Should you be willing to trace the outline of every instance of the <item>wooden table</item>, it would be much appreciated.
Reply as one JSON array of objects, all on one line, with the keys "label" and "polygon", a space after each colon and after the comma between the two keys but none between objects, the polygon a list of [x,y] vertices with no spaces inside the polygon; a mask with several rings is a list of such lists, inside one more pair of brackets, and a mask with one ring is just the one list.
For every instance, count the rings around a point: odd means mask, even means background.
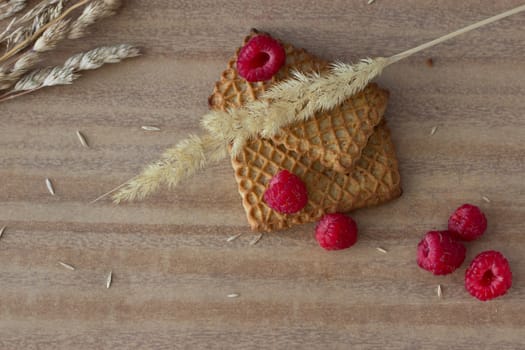
[{"label": "wooden table", "polygon": [[[328,59],[353,60],[367,56],[390,55],[473,22],[521,4],[521,0],[483,1],[378,1],[368,6],[365,1],[210,1],[129,1],[118,15],[96,25],[91,36],[61,45],[50,61],[103,44],[127,42],[143,46],[144,56],[88,73],[70,87],[51,88],[2,104],[0,124],[0,226],[8,225],[0,242],[0,349],[143,349],[236,348],[447,349],[525,349],[525,186],[522,179],[525,171],[525,14],[518,15],[436,47],[387,69],[378,81],[392,92],[387,114],[399,155],[404,193],[400,199],[386,205],[352,213],[360,228],[359,242],[349,250],[328,253],[318,247],[313,237],[314,225],[306,225],[283,232],[265,235],[254,247],[248,244],[256,235],[249,231],[229,163],[225,161],[186,181],[175,192],[163,192],[143,202],[117,206],[108,201],[90,205],[91,200],[137,173],[169,146],[199,129],[199,118],[207,109],[207,98],[227,59],[253,26]],[[450,212],[465,201],[482,206],[490,225],[483,239],[468,244],[467,260],[456,273],[438,278],[416,267],[416,244],[427,230],[444,229]],[[500,250],[510,259],[515,283],[507,296],[482,304],[463,290],[464,269],[477,253],[490,249]],[[74,131],[84,132],[91,148],[81,148]],[[47,176],[54,182],[56,197],[48,194],[44,181]],[[158,125],[160,132],[141,131],[141,125]],[[111,288],[105,288],[108,272],[114,273]],[[443,286],[443,298],[435,296],[438,283]],[[63,267],[58,260],[75,266],[74,272]],[[239,233],[245,233],[232,243],[225,239]],[[424,62],[431,56],[435,63],[431,69]]]}]

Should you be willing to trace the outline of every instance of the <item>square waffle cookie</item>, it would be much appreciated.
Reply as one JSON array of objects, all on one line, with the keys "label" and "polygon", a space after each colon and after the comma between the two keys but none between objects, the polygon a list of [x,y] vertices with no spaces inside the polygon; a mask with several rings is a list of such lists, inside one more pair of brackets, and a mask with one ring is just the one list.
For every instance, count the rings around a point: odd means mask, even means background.
[{"label": "square waffle cookie", "polygon": [[[332,111],[318,114],[310,120],[285,127],[280,134],[272,139],[257,138],[247,143],[238,157],[232,161],[236,179],[250,226],[253,230],[266,231],[279,230],[298,224],[317,221],[326,213],[344,212],[385,202],[401,195],[400,180],[397,162],[389,131],[382,119],[388,96],[387,92],[372,84],[362,92],[352,97]],[[209,99],[210,108],[223,110],[242,107],[246,103],[256,99],[275,82],[290,77],[293,69],[304,72],[321,71],[327,68],[326,62],[290,45],[284,44],[287,56],[285,65],[270,81],[249,83],[237,74],[235,63],[238,56],[232,57]],[[306,183],[309,199],[305,208],[296,214],[288,215],[278,213],[267,206],[263,199],[264,192],[271,178],[281,169],[287,169],[300,177]]]},{"label": "square waffle cookie", "polygon": [[[328,112],[318,113],[314,117],[303,123],[298,123],[282,128],[280,133],[273,138],[274,144],[282,144],[288,149],[301,153],[308,153],[312,159],[317,159],[325,166],[344,173],[351,171],[354,163],[359,157],[375,127],[379,123],[385,112],[388,99],[388,91],[381,89],[375,84],[370,84],[363,91],[348,99],[341,105]],[[328,63],[311,55],[303,49],[299,49],[285,43],[281,43],[286,51],[286,63],[271,80],[262,82],[248,82],[237,73],[236,63],[240,47],[229,61],[227,69],[223,72],[220,79],[215,85],[214,91],[208,100],[210,108],[224,111],[241,107],[246,103],[259,98],[272,84],[291,77],[294,70],[304,72],[320,72],[328,69]],[[254,31],[245,38],[245,43],[259,32]]]},{"label": "square waffle cookie", "polygon": [[[401,193],[398,165],[389,131],[384,121],[375,130],[351,173],[347,175],[325,167],[318,160],[312,161],[307,154],[299,154],[267,139],[256,139],[248,143],[237,158],[232,160],[235,176],[249,224],[253,230],[268,231],[284,229],[299,224],[318,221],[325,213],[345,212],[382,203],[398,197]],[[299,213],[289,215],[279,213],[268,207],[263,198],[264,193],[272,177],[281,169],[286,169],[300,177],[305,183],[308,193],[308,203]]]}]

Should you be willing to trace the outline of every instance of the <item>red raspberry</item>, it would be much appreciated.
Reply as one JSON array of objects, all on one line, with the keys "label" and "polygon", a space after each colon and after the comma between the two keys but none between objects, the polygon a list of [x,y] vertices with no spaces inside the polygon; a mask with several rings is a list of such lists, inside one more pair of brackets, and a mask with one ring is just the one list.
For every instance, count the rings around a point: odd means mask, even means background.
[{"label": "red raspberry", "polygon": [[249,40],[247,44],[240,50],[237,62],[237,67],[239,74],[249,82],[263,81],[271,79],[279,70],[285,62],[286,55],[284,49],[278,41],[266,35],[258,35]]},{"label": "red raspberry", "polygon": [[476,256],[466,271],[465,276],[465,287],[470,294],[480,300],[484,301],[492,299],[505,294],[512,284],[512,273],[508,261],[500,252],[494,251],[485,251]]},{"label": "red raspberry", "polygon": [[323,216],[316,226],[315,236],[320,246],[327,250],[338,250],[348,248],[355,244],[357,240],[357,225],[353,219],[341,213],[336,213],[332,214],[327,214]]},{"label": "red raspberry", "polygon": [[264,194],[264,200],[271,208],[281,213],[288,214],[292,214],[298,212],[306,206],[308,199],[307,190],[303,181],[297,176],[286,170],[282,170],[272,178]]},{"label": "red raspberry", "polygon": [[424,237],[418,245],[417,250],[417,262],[420,267],[431,272],[436,275],[442,275],[451,273],[459,267],[465,259],[466,249],[464,245],[456,240],[448,231],[429,231]]},{"label": "red raspberry", "polygon": [[487,227],[487,221],[484,215],[478,207],[468,204],[464,204],[457,209],[450,217],[448,223],[448,228],[456,237],[465,241],[472,241],[483,234]]}]

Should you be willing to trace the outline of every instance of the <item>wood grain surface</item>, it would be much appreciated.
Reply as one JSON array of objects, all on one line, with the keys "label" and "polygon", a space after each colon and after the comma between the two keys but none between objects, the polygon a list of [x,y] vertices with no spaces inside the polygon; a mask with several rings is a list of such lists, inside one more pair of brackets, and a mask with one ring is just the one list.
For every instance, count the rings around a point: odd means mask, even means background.
[{"label": "wood grain surface", "polygon": [[[144,56],[87,73],[72,86],[46,89],[0,105],[0,226],[8,226],[0,240],[0,349],[245,349],[258,348],[293,349],[525,349],[525,301],[525,152],[525,14],[517,15],[444,44],[387,69],[377,81],[392,92],[387,113],[400,160],[404,195],[393,203],[352,213],[361,230],[357,244],[349,250],[328,253],[318,247],[313,237],[314,225],[306,225],[283,232],[266,235],[254,246],[248,244],[256,235],[249,231],[229,163],[225,161],[188,180],[174,192],[165,191],[143,202],[116,206],[107,200],[90,206],[88,202],[137,173],[167,147],[199,128],[199,118],[207,109],[207,97],[230,55],[253,26],[327,59],[349,61],[368,56],[391,55],[468,24],[521,4],[520,0],[483,1],[465,0],[420,1],[416,0],[336,1],[288,1],[128,0],[119,15],[97,24],[89,37],[63,44],[48,60],[55,63],[70,54],[103,44],[126,42],[143,46]],[[456,273],[438,278],[419,269],[415,262],[416,245],[425,231],[445,228],[450,211],[466,201],[482,206],[490,224],[484,238],[468,244],[467,260]],[[489,249],[500,250],[510,259],[515,281],[508,295],[487,303],[476,301],[462,287],[465,267],[477,253]],[[92,147],[82,148],[74,131],[83,131]],[[45,177],[52,179],[57,194],[53,197],[46,190]],[[141,131],[141,125],[158,125],[160,132]],[[59,260],[77,267],[73,272],[57,264]],[[106,276],[113,271],[112,288],[106,289]],[[436,298],[437,284],[443,285],[443,299]],[[237,233],[245,233],[232,243],[225,240]],[[424,62],[431,56],[435,63],[431,69]]]}]

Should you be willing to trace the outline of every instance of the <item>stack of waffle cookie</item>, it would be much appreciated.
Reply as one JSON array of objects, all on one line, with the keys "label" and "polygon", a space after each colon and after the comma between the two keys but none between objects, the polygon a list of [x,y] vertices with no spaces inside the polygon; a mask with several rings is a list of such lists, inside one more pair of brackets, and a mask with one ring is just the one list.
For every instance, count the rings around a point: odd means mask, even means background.
[{"label": "stack of waffle cookie", "polygon": [[[270,139],[258,138],[249,141],[238,156],[232,159],[232,164],[244,208],[251,228],[260,231],[269,231],[287,228],[293,225],[317,221],[326,213],[345,212],[386,202],[399,196],[401,192],[398,164],[389,131],[383,118],[388,98],[388,91],[381,89],[375,84],[370,84],[361,92],[351,97],[329,112],[318,113],[307,121],[296,123],[282,128],[279,134]],[[273,84],[290,77],[293,70],[304,72],[323,72],[329,67],[327,62],[289,44],[282,43],[286,53],[286,63],[270,81],[250,83],[240,76],[236,69],[238,51],[229,61],[228,66],[215,86],[213,94],[209,98],[209,106],[213,109],[224,110],[241,107],[247,103],[257,99]],[[263,195],[272,177],[282,169],[287,169],[301,178],[306,185],[308,193],[308,205],[296,214],[282,214],[273,210],[264,202]],[[253,30],[244,43],[258,33]]]}]

